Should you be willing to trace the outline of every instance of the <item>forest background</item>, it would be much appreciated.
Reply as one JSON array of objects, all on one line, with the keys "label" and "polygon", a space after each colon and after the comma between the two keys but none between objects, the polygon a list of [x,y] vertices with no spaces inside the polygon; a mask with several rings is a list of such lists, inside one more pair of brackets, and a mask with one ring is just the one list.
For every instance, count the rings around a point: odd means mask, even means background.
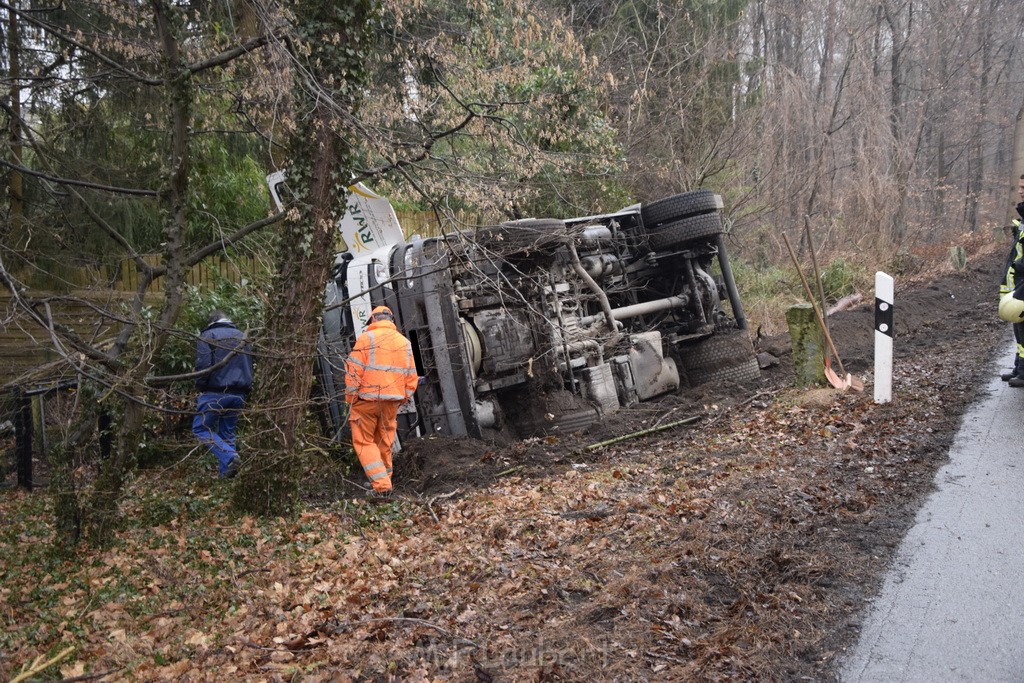
[{"label": "forest background", "polygon": [[[55,361],[17,386],[71,381],[47,450],[49,491],[43,503],[25,500],[24,510],[46,511],[6,530],[40,567],[0,565],[7,586],[74,591],[65,607],[84,616],[95,598],[116,605],[99,587],[56,580],[75,565],[59,559],[115,544],[127,509],[137,523],[169,524],[206,504],[188,483],[172,498],[168,481],[137,479],[139,463],[159,457],[161,435],[188,422],[193,343],[207,309],[224,305],[250,330],[259,372],[245,426],[247,467],[229,491],[237,511],[293,519],[302,506],[298,482],[318,444],[309,409],[320,299],[338,245],[335,228],[351,182],[365,182],[406,214],[431,217],[416,229],[450,231],[525,216],[566,217],[599,213],[701,187],[723,194],[736,276],[754,325],[778,330],[780,310],[799,296],[781,239],[811,230],[818,246],[831,299],[865,287],[876,268],[907,276],[933,267],[968,242],[1003,240],[1024,163],[1024,95],[1021,88],[1024,4],[1007,0],[719,0],[568,2],[556,0],[354,0],[326,5],[318,0],[1,0],[4,144],[0,175],[6,194],[0,226],[0,333],[46,350]],[[81,627],[55,616],[11,629],[7,649],[58,656]],[[271,208],[264,176],[286,168],[294,199],[282,212]],[[201,263],[210,271],[245,271],[197,286],[188,278]],[[184,633],[183,663],[206,636]],[[152,618],[173,620],[185,608],[178,604]],[[187,569],[195,573],[211,557],[205,549]]]},{"label": "forest background", "polygon": [[[810,228],[824,256],[826,285],[834,298],[851,291],[875,268],[905,274],[933,263],[968,232],[992,237],[1007,222],[1022,161],[1021,39],[1024,5],[1006,0],[778,0],[567,2],[533,0],[313,2],[122,0],[55,2],[4,0],[3,109],[8,136],[1,165],[6,193],[0,263],[5,329],[50,349],[79,388],[67,428],[50,456],[58,547],[105,543],[118,527],[118,504],[160,411],[175,413],[173,396],[188,386],[192,346],[204,310],[224,304],[251,329],[260,368],[248,447],[264,466],[242,477],[233,496],[238,509],[267,515],[297,510],[297,465],[304,448],[320,298],[338,244],[334,229],[350,183],[363,180],[404,210],[431,213],[435,230],[448,231],[524,216],[564,217],[591,214],[706,186],[723,194],[741,288],[759,325],[778,325],[774,312],[793,297],[780,236]],[[242,281],[190,287],[187,273],[208,259],[255,262]],[[295,200],[279,213],[271,209],[264,177],[285,167]],[[90,311],[86,329],[60,317],[69,305]],[[135,292],[114,295],[109,286],[128,267]],[[96,456],[102,435],[111,440],[111,457]]]}]

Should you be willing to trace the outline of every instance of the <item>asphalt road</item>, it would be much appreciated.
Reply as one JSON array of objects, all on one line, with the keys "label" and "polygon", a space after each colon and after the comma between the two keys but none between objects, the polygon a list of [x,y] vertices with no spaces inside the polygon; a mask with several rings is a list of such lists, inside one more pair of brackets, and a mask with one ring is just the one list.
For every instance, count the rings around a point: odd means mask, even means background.
[{"label": "asphalt road", "polygon": [[1024,388],[1011,388],[997,376],[1012,364],[1012,351],[992,367],[988,394],[967,412],[950,452],[950,462],[936,473],[936,490],[929,496],[901,545],[879,596],[874,600],[857,644],[841,665],[839,678],[851,682],[1024,681],[1024,450]]}]

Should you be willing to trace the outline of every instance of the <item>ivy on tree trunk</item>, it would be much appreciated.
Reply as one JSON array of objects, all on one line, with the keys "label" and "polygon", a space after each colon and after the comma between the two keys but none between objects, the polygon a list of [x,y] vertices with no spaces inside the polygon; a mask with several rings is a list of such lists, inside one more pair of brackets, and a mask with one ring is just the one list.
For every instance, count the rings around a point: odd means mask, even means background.
[{"label": "ivy on tree trunk", "polygon": [[308,405],[324,289],[335,254],[337,238],[336,224],[344,212],[354,167],[348,115],[356,110],[365,78],[370,22],[377,9],[373,0],[360,0],[342,5],[304,0],[292,4],[295,40],[292,45],[295,120],[288,146],[290,153],[289,182],[299,209],[291,214],[283,227],[277,260],[277,268],[264,346],[271,356],[257,361],[255,394],[248,428],[249,440],[242,452],[243,472],[235,490],[235,504],[240,510],[261,515],[281,515],[295,512],[302,461],[304,421]]}]

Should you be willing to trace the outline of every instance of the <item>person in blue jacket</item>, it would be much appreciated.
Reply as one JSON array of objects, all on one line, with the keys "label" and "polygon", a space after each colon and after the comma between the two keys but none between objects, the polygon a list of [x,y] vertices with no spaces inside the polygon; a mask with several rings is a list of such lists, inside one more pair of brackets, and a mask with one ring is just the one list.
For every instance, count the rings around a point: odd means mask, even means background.
[{"label": "person in blue jacket", "polygon": [[232,478],[238,473],[240,462],[236,448],[235,430],[239,415],[252,385],[253,372],[251,348],[242,331],[237,328],[224,311],[214,310],[209,314],[207,327],[202,331],[197,341],[195,371],[201,373],[195,382],[199,393],[192,431],[210,450],[217,459],[219,478]]}]

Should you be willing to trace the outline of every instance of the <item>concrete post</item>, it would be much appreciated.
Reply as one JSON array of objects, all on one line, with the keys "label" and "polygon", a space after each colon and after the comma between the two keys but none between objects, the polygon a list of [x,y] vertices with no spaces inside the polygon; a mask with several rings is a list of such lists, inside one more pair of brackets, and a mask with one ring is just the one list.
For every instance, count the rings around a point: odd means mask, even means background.
[{"label": "concrete post", "polygon": [[789,308],[786,313],[786,320],[790,334],[796,386],[809,387],[827,384],[824,373],[825,345],[824,336],[817,322],[813,307],[809,304],[797,304]]}]

